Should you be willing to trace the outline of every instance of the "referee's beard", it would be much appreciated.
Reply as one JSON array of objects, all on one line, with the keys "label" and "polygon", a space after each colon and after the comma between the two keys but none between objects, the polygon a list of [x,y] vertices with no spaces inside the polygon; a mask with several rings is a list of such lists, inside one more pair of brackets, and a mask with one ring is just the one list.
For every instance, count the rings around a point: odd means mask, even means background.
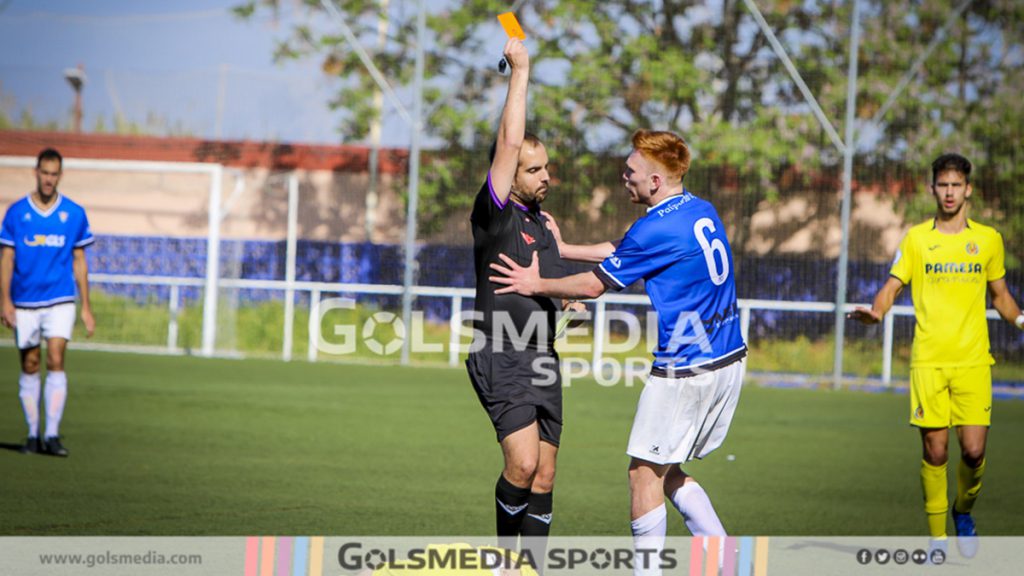
[{"label": "referee's beard", "polygon": [[546,199],[549,188],[546,184],[530,193],[519,190],[513,190],[511,194],[514,200],[524,205],[529,206],[537,205],[538,206]]}]

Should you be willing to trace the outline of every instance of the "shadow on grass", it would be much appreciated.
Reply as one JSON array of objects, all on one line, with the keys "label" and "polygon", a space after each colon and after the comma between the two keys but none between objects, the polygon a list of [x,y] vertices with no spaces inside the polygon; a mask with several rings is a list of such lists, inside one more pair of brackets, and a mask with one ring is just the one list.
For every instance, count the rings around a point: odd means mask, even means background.
[{"label": "shadow on grass", "polygon": [[[14,443],[0,442],[0,450],[9,450],[15,452],[22,452],[25,445],[22,443]],[[34,454],[42,456],[56,456],[47,452],[46,452],[41,448],[39,452],[35,452]]]}]

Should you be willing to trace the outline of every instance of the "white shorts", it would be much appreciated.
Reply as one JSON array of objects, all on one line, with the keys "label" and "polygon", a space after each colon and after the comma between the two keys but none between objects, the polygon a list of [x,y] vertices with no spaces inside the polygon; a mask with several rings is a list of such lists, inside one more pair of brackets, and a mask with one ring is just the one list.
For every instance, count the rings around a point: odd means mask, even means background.
[{"label": "white shorts", "polygon": [[675,464],[705,457],[722,444],[728,431],[740,394],[746,363],[746,358],[714,371],[684,378],[649,377],[639,399],[627,450],[629,456],[657,464]]},{"label": "white shorts", "polygon": [[35,309],[16,308],[16,324],[15,337],[18,348],[23,350],[40,346],[41,339],[60,338],[70,341],[75,321],[76,306],[72,301],[48,307]]}]

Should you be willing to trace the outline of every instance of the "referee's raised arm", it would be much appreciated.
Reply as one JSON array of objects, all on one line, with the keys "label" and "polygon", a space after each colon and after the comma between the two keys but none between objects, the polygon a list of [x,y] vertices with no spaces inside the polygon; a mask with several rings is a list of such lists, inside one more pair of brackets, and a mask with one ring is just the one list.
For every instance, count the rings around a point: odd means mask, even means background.
[{"label": "referee's raised arm", "polygon": [[490,169],[490,176],[493,189],[499,203],[503,205],[508,199],[515,176],[519,159],[519,153],[524,141],[527,90],[529,74],[529,57],[527,49],[520,39],[512,37],[504,45],[504,56],[511,69],[508,91],[499,126],[495,146],[495,152]]}]

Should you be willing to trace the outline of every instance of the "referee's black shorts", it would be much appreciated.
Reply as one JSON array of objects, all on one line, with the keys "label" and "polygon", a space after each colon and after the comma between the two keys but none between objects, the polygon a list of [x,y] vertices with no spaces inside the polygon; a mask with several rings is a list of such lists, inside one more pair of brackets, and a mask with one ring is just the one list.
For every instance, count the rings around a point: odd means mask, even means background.
[{"label": "referee's black shorts", "polygon": [[485,349],[469,354],[466,363],[468,373],[479,400],[491,419],[499,443],[510,434],[537,421],[541,439],[555,446],[559,445],[562,426],[562,385],[557,353],[530,350],[496,352],[485,346]]}]

